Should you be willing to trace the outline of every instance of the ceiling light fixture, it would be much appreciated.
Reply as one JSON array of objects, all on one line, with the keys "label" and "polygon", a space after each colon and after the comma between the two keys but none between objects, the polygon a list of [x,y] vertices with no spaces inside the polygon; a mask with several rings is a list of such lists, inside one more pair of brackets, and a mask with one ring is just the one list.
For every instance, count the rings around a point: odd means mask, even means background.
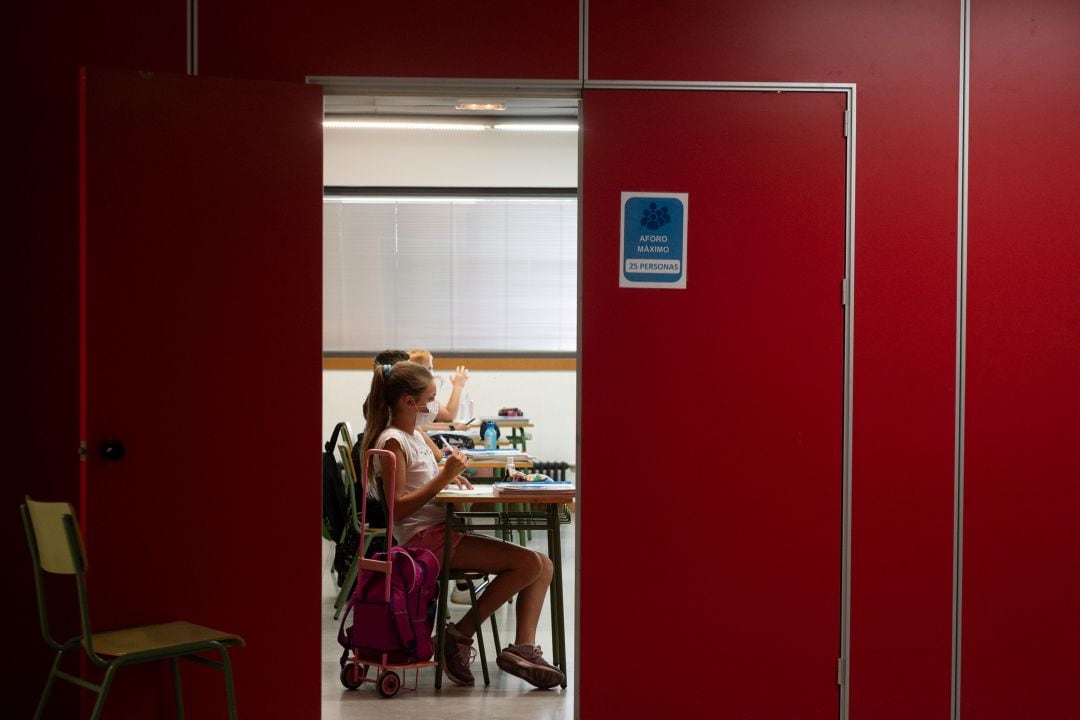
[{"label": "ceiling light fixture", "polygon": [[469,102],[461,102],[455,105],[455,109],[459,110],[478,111],[505,111],[506,107],[505,103],[491,103]]},{"label": "ceiling light fixture", "polygon": [[497,123],[492,127],[496,130],[515,132],[576,132],[580,129],[577,123]]},{"label": "ceiling light fixture", "polygon": [[579,131],[579,124],[571,122],[484,122],[479,120],[465,121],[456,121],[384,120],[354,118],[352,119],[328,119],[323,121],[323,127],[330,129],[412,130],[429,131],[450,131],[481,132],[493,130],[510,132],[557,133],[571,133]]},{"label": "ceiling light fixture", "polygon": [[458,131],[481,132],[489,127],[485,125],[474,123],[426,122],[394,121],[357,120],[323,120],[323,127],[335,129],[388,129],[395,130],[399,129],[410,130]]}]

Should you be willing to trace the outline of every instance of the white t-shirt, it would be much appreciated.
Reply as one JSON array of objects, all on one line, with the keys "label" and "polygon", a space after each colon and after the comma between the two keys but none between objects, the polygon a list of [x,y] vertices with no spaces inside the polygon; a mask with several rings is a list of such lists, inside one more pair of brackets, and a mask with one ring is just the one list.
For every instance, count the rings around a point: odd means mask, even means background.
[{"label": "white t-shirt", "polygon": [[[405,474],[407,491],[414,491],[430,481],[438,472],[438,466],[434,456],[420,432],[416,429],[411,435],[397,428],[389,427],[380,433],[375,444],[376,448],[383,449],[388,440],[393,439],[399,443],[405,456],[406,464]],[[394,534],[399,544],[404,544],[414,535],[425,529],[445,522],[445,510],[435,505],[433,498],[409,516],[394,523]],[[375,467],[377,472],[381,471],[380,458],[375,456]]]}]

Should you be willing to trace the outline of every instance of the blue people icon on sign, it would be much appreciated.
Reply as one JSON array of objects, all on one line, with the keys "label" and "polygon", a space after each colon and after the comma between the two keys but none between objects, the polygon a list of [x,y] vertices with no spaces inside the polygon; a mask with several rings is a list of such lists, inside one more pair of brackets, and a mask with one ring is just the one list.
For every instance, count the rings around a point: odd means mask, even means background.
[{"label": "blue people icon on sign", "polygon": [[641,225],[650,230],[658,230],[663,226],[671,222],[671,218],[668,209],[665,205],[659,205],[652,201],[642,214]]}]

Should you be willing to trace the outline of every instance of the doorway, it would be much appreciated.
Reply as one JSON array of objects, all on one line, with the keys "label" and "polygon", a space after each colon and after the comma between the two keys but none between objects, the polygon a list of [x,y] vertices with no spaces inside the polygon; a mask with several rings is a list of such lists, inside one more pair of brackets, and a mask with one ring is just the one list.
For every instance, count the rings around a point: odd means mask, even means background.
[{"label": "doorway", "polygon": [[[579,88],[502,87],[429,88],[405,81],[402,86],[335,79],[325,83],[324,222],[324,434],[339,420],[350,420],[357,433],[363,429],[359,408],[370,387],[372,354],[384,349],[431,349],[441,402],[449,395],[449,376],[458,365],[469,368],[466,401],[475,417],[492,416],[508,406],[522,410],[530,427],[507,432],[522,435],[536,470],[577,481],[579,169]],[[359,693],[344,690],[336,672],[340,650],[331,602],[338,591],[329,572],[330,544],[326,544],[323,579],[323,718],[355,713],[354,703],[381,701],[366,685]],[[561,531],[563,588],[568,687],[544,699],[538,715],[572,717],[575,691],[575,599],[577,514],[571,511]],[[490,664],[492,684],[484,689],[477,665],[472,666],[478,688],[459,688],[444,681],[441,694],[421,693],[417,698],[441,713],[452,712],[454,703],[506,704],[506,714],[522,712],[519,695],[532,688]],[[549,598],[538,626],[538,642],[550,660],[554,652]],[[503,645],[513,639],[514,605],[495,612]],[[539,531],[512,539],[545,553],[546,535]],[[431,690],[432,673],[421,674],[420,687]],[[451,605],[452,618],[466,611],[464,606]],[[497,654],[487,633],[489,661]]]}]

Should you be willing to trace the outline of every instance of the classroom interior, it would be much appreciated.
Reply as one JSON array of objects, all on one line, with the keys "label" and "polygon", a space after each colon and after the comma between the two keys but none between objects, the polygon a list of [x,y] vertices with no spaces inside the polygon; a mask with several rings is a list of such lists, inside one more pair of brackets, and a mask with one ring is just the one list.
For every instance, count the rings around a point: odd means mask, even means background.
[{"label": "classroom interior", "polygon": [[[469,370],[460,398],[458,421],[496,416],[503,407],[520,408],[529,427],[516,431],[501,423],[502,448],[514,432],[525,433],[527,453],[539,470],[553,464],[569,466],[554,475],[576,482],[577,434],[577,267],[578,99],[484,97],[484,103],[464,103],[457,97],[360,95],[354,86],[342,94],[326,96],[324,134],[323,302],[324,360],[322,403],[323,434],[329,439],[337,422],[349,422],[354,439],[366,427],[359,409],[372,384],[371,357],[380,348],[430,348],[443,406],[451,399],[451,376],[459,363]],[[476,687],[458,687],[449,681],[433,696],[434,670],[401,671],[403,688],[390,708],[371,684],[348,690],[341,679],[340,587],[334,572],[335,542],[323,544],[322,718],[326,720],[376,712],[382,717],[415,717],[433,712],[443,717],[573,717],[574,662],[568,666],[568,688],[540,691],[495,667],[496,648],[490,630],[483,636],[491,685],[483,684],[479,657],[472,662]],[[573,658],[577,527],[571,512],[560,528],[566,647]],[[514,605],[507,603],[494,613],[504,647],[515,630]],[[546,657],[551,658],[553,624],[546,606],[536,633]],[[503,478],[501,469],[479,468],[469,477],[478,487]],[[523,539],[530,549],[546,554],[546,534],[537,530]],[[475,423],[465,431],[478,449],[486,446]],[[450,604],[451,617],[458,619],[469,606]],[[455,109],[467,104],[502,107],[498,110]],[[495,131],[494,124],[521,126],[517,130]]]},{"label": "classroom interior", "polygon": [[[920,0],[904,3],[673,0],[659,9],[639,0],[382,4],[177,1],[148,13],[129,0],[53,5],[17,2],[10,219],[4,284],[12,351],[8,436],[15,441],[7,505],[13,515],[25,497],[73,504],[88,555],[87,585],[96,630],[184,619],[239,634],[246,646],[231,650],[240,713],[293,718],[442,715],[605,718],[678,713],[692,717],[986,720],[1079,718],[1076,534],[1080,384],[1079,220],[1080,7],[1060,0]],[[434,349],[437,373],[458,361],[473,366],[467,390],[481,414],[509,405],[538,416],[529,451],[571,463],[577,486],[572,522],[562,528],[568,688],[536,692],[496,671],[489,688],[432,687],[388,699],[335,686],[329,543],[315,537],[319,498],[314,451],[338,419],[358,423],[354,398],[365,394],[367,353],[401,344]],[[577,202],[573,346],[496,352],[386,334],[373,346],[326,343],[325,279],[344,269],[324,252],[329,209],[355,187],[379,188],[381,201],[420,188],[449,187],[485,199],[497,187],[542,188]],[[328,108],[373,97],[576,102],[578,133],[532,137],[495,163],[476,146],[440,156],[432,135],[408,141],[428,162],[399,161],[398,131],[374,131],[375,147],[359,148],[356,131],[322,127]],[[42,639],[23,523],[4,523],[18,663],[2,678],[13,716],[32,716],[54,656]],[[635,285],[626,262],[626,195],[685,198],[684,288]],[[173,677],[166,663],[125,667],[110,694],[106,717],[173,717]],[[226,717],[220,673],[184,664],[184,699],[190,716]],[[53,634],[74,637],[81,631],[69,577],[47,577],[44,583]],[[457,294],[452,318],[431,316],[428,337],[483,325],[485,308]],[[46,716],[89,716],[94,694],[58,682]],[[97,682],[102,674],[74,660],[68,670]],[[496,133],[462,133],[462,143],[492,142]]]}]

